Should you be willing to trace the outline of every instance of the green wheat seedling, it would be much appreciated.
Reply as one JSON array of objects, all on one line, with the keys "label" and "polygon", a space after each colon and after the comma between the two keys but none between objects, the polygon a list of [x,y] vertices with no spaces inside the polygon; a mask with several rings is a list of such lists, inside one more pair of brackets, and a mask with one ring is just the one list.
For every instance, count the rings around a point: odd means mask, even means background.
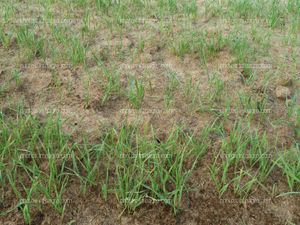
[{"label": "green wheat seedling", "polygon": [[137,157],[131,161],[131,166],[126,163],[127,159],[125,157],[123,163],[119,163],[116,167],[116,174],[117,178],[116,193],[118,199],[124,206],[130,210],[134,210],[143,203],[143,197],[142,193],[143,183],[145,183],[145,160]]},{"label": "green wheat seedling", "polygon": [[[299,145],[296,141],[300,134],[300,108],[298,104],[297,84],[299,54],[300,0],[241,0],[207,1],[169,0],[148,1],[140,0],[125,1],[115,0],[75,0],[71,1],[39,0],[33,5],[24,8],[24,1],[2,0],[0,8],[0,62],[0,95],[5,103],[0,115],[0,204],[3,209],[0,214],[6,220],[19,213],[26,224],[34,224],[46,208],[56,213],[62,223],[72,224],[77,222],[63,217],[70,208],[68,204],[73,198],[76,204],[83,197],[96,190],[98,197],[106,201],[116,201],[125,209],[131,212],[143,207],[149,208],[162,207],[173,212],[175,217],[185,209],[193,190],[191,186],[199,177],[194,168],[203,169],[202,157],[211,150],[213,161],[210,167],[211,178],[221,197],[230,192],[241,198],[246,198],[257,190],[277,195],[277,182],[284,188],[285,184],[290,191],[279,196],[300,195],[300,163]],[[18,97],[30,91],[30,79],[22,79],[23,70],[11,66],[34,60],[34,66],[44,60],[58,64],[67,61],[76,66],[78,74],[94,72],[95,77],[87,76],[73,77],[69,70],[51,71],[52,75],[50,87],[62,98],[65,88],[71,94],[77,83],[84,88],[83,107],[91,105],[92,93],[100,96],[98,110],[106,111],[106,105],[123,104],[124,96],[128,98],[128,103],[138,110],[145,105],[145,83],[154,84],[152,80],[129,77],[128,82],[121,77],[124,72],[116,69],[114,65],[149,60],[163,62],[165,57],[170,57],[168,50],[180,59],[185,74],[192,70],[193,77],[168,71],[162,96],[166,106],[191,107],[186,110],[192,119],[184,118],[177,122],[188,122],[189,126],[174,127],[166,133],[158,132],[147,122],[145,126],[130,125],[130,120],[125,120],[124,124],[111,124],[105,121],[100,131],[90,136],[75,117],[64,122],[57,114],[47,113],[47,109],[35,109],[34,115],[29,113],[30,109],[20,106],[9,108],[13,104],[10,92],[15,91]],[[210,70],[220,61],[240,66],[232,72],[243,79],[236,85],[223,81],[227,70],[222,70],[223,75]],[[194,117],[205,116],[204,107],[210,108],[215,114],[208,114],[214,121],[202,129],[194,122]],[[278,84],[290,88],[292,96],[284,101],[276,97]],[[271,62],[275,67],[267,70],[254,69],[252,65],[257,62]],[[82,24],[57,24],[57,18],[77,18]],[[277,131],[277,124],[283,125],[277,140],[264,128],[270,126]],[[103,39],[131,41],[128,45],[124,43],[102,46]],[[282,73],[293,77],[291,82],[281,84]],[[209,88],[205,90],[205,83],[200,75],[202,70],[206,72]],[[79,195],[65,200],[73,191],[74,187],[78,187]],[[230,87],[244,90],[230,97]],[[32,69],[26,72],[47,73],[46,69]],[[279,179],[270,188],[263,185],[272,183],[272,175]],[[99,82],[101,91],[95,90],[94,83]],[[37,23],[25,22],[26,17],[34,19]],[[271,116],[266,110],[272,106],[274,112]],[[92,51],[100,57],[89,58]],[[203,113],[194,115],[199,106]],[[280,144],[284,145],[287,149],[277,149]],[[153,36],[147,37],[150,31],[155,31]],[[149,88],[153,93],[158,85]],[[274,150],[280,150],[279,154],[274,156]],[[285,137],[286,131],[290,134],[287,141]],[[242,111],[233,114],[232,109]],[[194,68],[189,68],[189,59]],[[285,105],[279,112],[276,108]],[[227,21],[220,24],[218,19]],[[24,88],[22,82],[29,83]],[[209,91],[209,96],[201,92]],[[68,130],[74,126],[75,132]],[[103,128],[111,125],[115,128]],[[55,9],[62,9],[58,14]],[[127,82],[127,89],[122,89]],[[284,143],[276,143],[282,139]]]},{"label": "green wheat seedling", "polygon": [[242,34],[238,31],[233,31],[230,36],[229,34],[228,40],[230,48],[231,53],[236,56],[236,63],[241,64],[248,64],[253,60],[254,56],[254,50],[245,34]]},{"label": "green wheat seedling", "polygon": [[[0,120],[0,126],[2,131],[0,138],[0,146],[1,150],[0,154],[1,160],[6,163],[8,159],[13,159],[13,163],[6,166],[8,183],[13,190],[18,200],[22,200],[22,188],[27,194],[26,201],[20,205],[24,215],[25,222],[29,224],[31,219],[30,214],[30,209],[37,206],[31,202],[39,198],[40,193],[44,193],[44,196],[49,199],[53,192],[57,193],[55,198],[57,203],[53,202],[53,207],[61,213],[64,211],[59,202],[66,183],[64,176],[65,165],[67,158],[55,157],[56,153],[62,156],[68,154],[68,146],[66,142],[67,138],[62,133],[60,129],[61,121],[54,121],[50,118],[45,121],[45,125],[41,126],[38,120],[31,116],[24,116],[21,111],[17,111],[18,115],[17,120],[12,120],[5,117]],[[45,175],[45,171],[39,166],[43,163],[49,164],[49,171]],[[24,183],[23,178],[25,175],[31,182]],[[58,167],[58,160],[60,160],[60,167]],[[43,184],[47,185],[45,187],[41,186]]]},{"label": "green wheat seedling", "polygon": [[32,203],[33,205],[32,201],[31,203],[34,192],[36,192],[36,187],[37,185],[36,181],[35,181],[30,188],[26,189],[25,187],[26,197],[25,202],[23,206],[22,207],[23,214],[25,221],[25,223],[29,224],[31,223],[31,219],[30,210]]},{"label": "green wheat seedling", "polygon": [[21,72],[18,70],[13,70],[12,75],[12,79],[15,81],[17,86],[20,86],[21,84]]},{"label": "green wheat seedling", "polygon": [[[299,117],[300,115],[296,112],[300,110],[300,106],[297,103],[297,99],[299,98],[298,94],[296,94],[292,96],[290,100],[285,102],[285,105],[287,110],[287,114],[289,118],[297,118],[297,114]],[[295,121],[296,123],[296,120]]]},{"label": "green wheat seedling", "polygon": [[109,7],[115,4],[119,4],[119,1],[117,0],[96,0],[96,5],[99,10],[103,11],[107,11]]},{"label": "green wheat seedling", "polygon": [[85,89],[84,96],[85,107],[88,107],[90,103],[90,90],[91,80],[92,78],[90,74],[88,74],[88,78],[83,81],[84,83],[83,85]]},{"label": "green wheat seedling", "polygon": [[[268,142],[265,134],[261,136],[257,132],[255,133],[250,132],[249,124],[245,127],[243,127],[241,121],[236,124],[229,134],[229,137],[222,141],[221,151],[217,156],[215,161],[211,167],[211,177],[219,191],[221,197],[232,183],[236,194],[240,195],[242,197],[248,196],[251,191],[254,184],[263,185],[261,184],[270,174],[274,167],[270,154]],[[221,164],[218,163],[218,158],[221,158]],[[228,171],[233,171],[232,176]]]},{"label": "green wheat seedling", "polygon": [[227,38],[223,35],[221,31],[213,32],[215,33],[201,32],[201,33],[193,31],[187,31],[182,34],[174,41],[172,41],[171,49],[174,54],[182,58],[187,54],[196,54],[200,59],[203,65],[206,65],[208,60],[213,57],[224,48],[227,43]]},{"label": "green wheat seedling", "polygon": [[239,100],[240,100],[240,104],[242,108],[240,113],[241,115],[245,115],[251,119],[255,117],[256,118],[258,117],[262,119],[266,119],[266,118],[270,112],[270,109],[267,109],[267,106],[268,98],[267,94],[263,94],[262,97],[257,98],[257,99],[252,95],[249,94],[245,92],[238,92]]},{"label": "green wheat seedling", "polygon": [[188,42],[190,41],[184,38],[180,38],[182,39],[177,40],[173,45],[171,48],[173,52],[175,55],[180,57],[183,58],[185,54],[187,54],[191,52],[192,51],[192,47],[190,42]]},{"label": "green wheat seedling", "polygon": [[0,94],[1,98],[2,96],[6,96],[4,95],[9,91],[9,87],[10,85],[6,82],[4,82],[4,83],[0,85]]},{"label": "green wheat seedling", "polygon": [[[146,178],[146,159],[141,157],[133,157],[134,150],[132,144],[137,141],[136,130],[134,127],[130,128],[123,127],[119,132],[113,132],[110,137],[112,140],[116,136],[118,137],[118,141],[115,146],[114,150],[117,158],[117,164],[115,168],[117,177],[116,187],[115,192],[118,199],[121,204],[125,206],[129,210],[133,210],[139,206],[143,203],[143,184]],[[139,153],[138,149],[135,153]]]},{"label": "green wheat seedling", "polygon": [[244,0],[232,1],[232,0],[228,2],[228,6],[230,7],[229,11],[229,15],[232,17],[236,17],[236,16],[238,13],[238,17],[245,19],[250,18],[248,17],[254,16],[254,12],[255,13],[257,8],[255,5],[255,1],[248,1]]},{"label": "green wheat seedling", "polygon": [[211,57],[215,55],[219,52],[226,46],[228,41],[227,39],[228,38],[224,36],[220,30],[209,35],[207,34],[204,35],[205,40],[206,39],[205,43],[206,41],[207,50],[206,50],[208,53],[208,57]]},{"label": "green wheat seedling", "polygon": [[119,95],[120,93],[121,85],[121,81],[119,72],[114,69],[115,68],[110,69],[104,66],[101,66],[105,76],[107,80],[107,84],[106,85],[104,94],[102,98],[101,104],[103,105],[108,101],[112,94],[116,94]]},{"label": "green wheat seedling", "polygon": [[101,187],[101,192],[103,197],[106,202],[108,198],[108,194],[109,190],[108,191],[109,185],[109,170],[107,167],[106,172],[105,180],[102,184]]},{"label": "green wheat seedling", "polygon": [[206,0],[204,3],[205,11],[205,15],[214,17],[217,16],[222,16],[222,14],[224,14],[223,6],[222,2],[218,1],[210,0]]},{"label": "green wheat seedling", "polygon": [[178,12],[179,8],[179,4],[177,0],[166,0],[168,1],[159,0],[158,2],[159,12],[162,14],[168,14],[166,15],[172,14],[176,14],[174,13]]},{"label": "green wheat seedling", "polygon": [[139,81],[135,78],[130,78],[129,83],[129,88],[127,94],[127,96],[130,102],[134,107],[139,109],[142,105],[144,98],[145,94],[145,90],[142,81]]},{"label": "green wheat seedling", "polygon": [[90,11],[86,10],[84,14],[83,21],[83,25],[82,30],[83,32],[87,32],[89,31],[90,23],[91,18],[90,20],[91,14],[90,16]]},{"label": "green wheat seedling", "polygon": [[17,32],[17,37],[16,37],[18,45],[25,50],[25,54],[27,58],[28,59],[32,59],[35,57],[40,57],[38,56],[45,57],[45,39],[43,38],[37,37],[32,31],[31,32],[27,26],[21,26],[17,29],[16,34]]},{"label": "green wheat seedling", "polygon": [[222,93],[223,93],[225,87],[224,82],[220,79],[216,73],[214,73],[211,77],[210,75],[209,81],[210,85],[213,90],[212,89],[212,93],[210,93],[210,98],[209,96],[210,101],[216,102],[214,101],[220,101],[222,97]]},{"label": "green wheat seedling", "polygon": [[299,146],[300,145],[296,144],[295,145],[291,147],[288,151],[284,152],[279,155],[279,159],[275,163],[281,168],[283,173],[286,177],[288,182],[289,188],[290,186],[291,191],[299,191],[300,193],[300,155]]},{"label": "green wheat seedling", "polygon": [[240,104],[241,104],[243,109],[255,109],[257,108],[257,104],[255,100],[253,99],[252,95],[249,94],[244,92],[239,92],[238,95],[240,100]]},{"label": "green wheat seedling", "polygon": [[67,28],[63,26],[58,25],[56,26],[52,25],[51,27],[50,25],[51,33],[52,37],[54,41],[58,44],[60,44],[67,45],[68,41],[69,41],[66,35],[67,31]]},{"label": "green wheat seedling", "polygon": [[86,5],[87,3],[88,5],[88,1],[86,0],[78,0],[74,2],[80,7],[85,7]]},{"label": "green wheat seedling", "polygon": [[251,191],[251,190],[256,183],[258,183],[258,181],[256,177],[251,175],[251,173],[247,171],[242,169],[236,173],[234,178],[231,180],[233,186],[234,192],[237,195],[243,198],[246,198],[249,194]]},{"label": "green wheat seedling", "polygon": [[173,13],[177,12],[178,8],[178,5],[177,0],[168,0],[167,2],[169,11]]},{"label": "green wheat seedling", "polygon": [[51,70],[51,77],[52,81],[51,81],[53,86],[55,87],[61,99],[64,97],[62,82],[62,81],[58,73],[57,72],[53,70],[52,72]]},{"label": "green wheat seedling", "polygon": [[287,8],[288,12],[293,14],[300,15],[300,2],[298,1],[291,0],[287,2]]},{"label": "green wheat seedling", "polygon": [[179,88],[180,82],[180,81],[176,72],[168,72],[167,75],[168,80],[168,84],[166,88],[165,89],[164,94],[164,98],[166,106],[169,107],[173,104],[175,91]]},{"label": "green wheat seedling", "polygon": [[182,8],[183,6],[183,9],[184,13],[188,16],[192,16],[194,18],[197,16],[198,12],[198,6],[196,0],[192,0],[191,2],[184,2]]},{"label": "green wheat seedling", "polygon": [[68,48],[68,57],[72,63],[73,65],[84,64],[85,64],[86,60],[86,55],[87,49],[78,38],[74,37],[70,40]]},{"label": "green wheat seedling", "polygon": [[138,49],[139,53],[143,53],[145,49],[146,40],[141,38],[139,38],[138,45]]},{"label": "green wheat seedling", "polygon": [[[197,161],[196,159],[190,168],[184,168],[184,163],[194,152],[197,160],[205,153],[206,149],[205,144],[193,141],[193,137],[183,134],[180,128],[173,131],[164,143],[158,143],[153,133],[150,140],[144,138],[137,134],[137,130],[124,127],[118,133],[114,132],[113,136],[118,134],[118,141],[115,145],[115,152],[117,160],[116,171],[117,178],[116,189],[116,194],[119,201],[129,210],[133,210],[145,203],[150,203],[154,204],[160,202],[171,206],[176,214],[181,207],[181,202],[183,195],[186,191],[186,182]],[[183,143],[181,144],[177,141],[182,138]],[[180,152],[176,149],[181,145]],[[170,186],[174,187],[170,190]]]},{"label": "green wheat seedling", "polygon": [[260,52],[258,53],[264,55],[268,56],[268,50],[271,46],[271,43],[272,31],[266,31],[260,28],[259,29],[257,25],[253,25],[251,31],[251,38],[255,44],[256,44],[260,47],[257,50]]},{"label": "green wheat seedling", "polygon": [[102,144],[91,147],[87,144],[86,144],[81,148],[77,150],[80,152],[80,158],[78,158],[78,162],[80,162],[79,166],[83,169],[80,170],[84,171],[85,176],[84,177],[82,185],[83,190],[83,194],[87,192],[87,187],[94,186],[96,186],[96,182],[97,182],[99,178],[98,176],[99,172],[99,168],[102,157],[104,157],[104,154],[105,138],[102,143]]},{"label": "green wheat seedling", "polygon": [[[206,1],[205,7],[206,13],[215,16],[222,16],[225,18],[229,18],[233,19],[240,18],[246,21],[253,19],[259,19],[260,22],[266,21],[268,26],[273,29],[281,25],[285,25],[289,17],[294,17],[299,15],[299,2],[294,0],[286,1],[275,0],[267,1],[263,1],[232,0],[224,2]],[[223,9],[226,8],[226,11]]]},{"label": "green wheat seedling", "polygon": [[272,0],[270,9],[268,15],[268,22],[270,27],[273,28],[274,28],[279,25],[282,21],[283,13],[281,11],[282,7],[279,0]]},{"label": "green wheat seedling", "polygon": [[200,83],[199,81],[195,82],[193,81],[192,77],[190,77],[185,84],[184,89],[184,97],[191,103],[193,107],[198,104],[200,100],[199,97],[200,87]]},{"label": "green wheat seedling", "polygon": [[260,182],[263,182],[269,176],[273,169],[275,164],[273,163],[272,162],[273,154],[271,154],[266,132],[260,134],[256,131],[257,132],[253,132],[251,136],[249,136],[249,141],[250,145],[249,152],[250,159],[249,160],[251,167],[257,167],[257,173],[255,174]]},{"label": "green wheat seedling", "polygon": [[0,29],[0,45],[2,45],[6,48],[8,48],[12,40],[12,33],[8,32],[10,33],[5,33],[3,29],[1,27]]},{"label": "green wheat seedling", "polygon": [[[57,185],[53,186],[52,190],[47,187],[42,186],[44,185],[39,185],[39,191],[44,194],[45,198],[59,214],[63,216],[65,211],[66,206],[68,202],[68,199],[63,199],[63,196],[62,196],[65,191],[66,186],[68,181],[68,177],[67,176],[61,181],[56,183],[58,184],[59,182],[59,185]],[[54,198],[52,192],[54,192]]]},{"label": "green wheat seedling", "polygon": [[14,16],[16,12],[16,8],[14,4],[10,1],[5,1],[4,0],[3,5],[1,8],[1,17],[3,18],[4,22],[5,23],[9,22]]}]

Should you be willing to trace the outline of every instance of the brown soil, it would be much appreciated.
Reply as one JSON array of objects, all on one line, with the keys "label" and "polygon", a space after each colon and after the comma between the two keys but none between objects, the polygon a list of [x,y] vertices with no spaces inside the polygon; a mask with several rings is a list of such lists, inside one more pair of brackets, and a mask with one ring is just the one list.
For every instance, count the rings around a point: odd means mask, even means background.
[{"label": "brown soil", "polygon": [[[193,56],[186,56],[183,60],[175,56],[166,48],[160,48],[158,40],[162,37],[153,35],[151,44],[145,48],[144,52],[137,63],[151,65],[149,73],[145,76],[145,68],[125,68],[121,73],[122,86],[126,86],[126,74],[134,72],[137,77],[142,77],[146,87],[145,99],[141,111],[134,110],[125,97],[113,96],[103,107],[100,100],[104,94],[100,84],[102,76],[90,76],[81,66],[56,70],[55,77],[51,70],[40,66],[43,62],[38,59],[34,60],[29,68],[23,68],[21,80],[22,85],[18,87],[11,85],[0,102],[3,109],[14,108],[19,100],[24,99],[25,107],[42,120],[48,112],[55,110],[61,113],[62,118],[66,120],[63,128],[66,133],[72,133],[74,140],[79,140],[85,132],[91,141],[96,140],[106,128],[117,127],[124,122],[140,124],[141,129],[146,126],[152,125],[157,131],[163,135],[167,133],[176,125],[183,124],[189,128],[189,132],[199,136],[203,127],[214,119],[214,114],[207,112],[197,113],[197,109],[189,110],[189,105],[182,95],[176,92],[173,105],[169,111],[165,108],[163,95],[167,82],[165,74],[166,69],[160,65],[167,65],[179,75],[179,81],[187,80],[187,73],[195,80],[200,81],[199,95],[205,97],[209,92],[208,78],[203,68],[199,66],[199,60]],[[240,224],[283,225],[288,220],[300,225],[300,197],[275,197],[263,191],[259,187],[255,188],[250,199],[244,200],[239,199],[234,195],[232,190],[227,191],[225,195],[220,198],[210,177],[208,168],[214,160],[213,152],[218,151],[220,145],[218,138],[215,138],[207,153],[195,170],[188,184],[194,189],[185,196],[182,205],[182,210],[178,215],[174,215],[171,208],[157,202],[146,202],[136,211],[132,213],[123,210],[114,195],[109,195],[107,202],[100,196],[101,186],[95,187],[87,191],[86,196],[79,192],[79,184],[73,180],[68,186],[63,199],[71,199],[67,204],[64,218],[60,218],[56,212],[47,204],[43,205],[41,212],[33,210],[33,224],[67,224],[74,219],[76,225],[152,224],[185,224],[189,225],[204,224]],[[257,130],[267,130],[269,139],[273,141],[276,136],[281,146],[290,146],[295,136],[293,127],[285,125],[278,125],[274,126],[254,120]],[[231,72],[229,68],[218,68],[221,78],[225,83],[225,94],[233,99],[236,92],[240,90],[259,93],[242,83],[238,74]],[[13,45],[10,51],[0,48],[0,85],[9,82],[8,72],[16,59],[18,49]],[[280,118],[286,115],[284,102],[275,97],[275,88],[283,80],[280,79],[269,86],[272,111],[271,117]],[[208,62],[208,68],[217,69],[213,65],[228,64],[232,63],[232,57],[227,49],[223,49],[218,55]],[[276,184],[278,190],[288,190],[287,182],[279,171],[275,171],[268,179],[266,186],[271,187]],[[4,225],[25,224],[21,210],[16,210],[1,218],[0,223]],[[103,45],[112,45],[121,39],[105,38],[103,36],[92,45],[93,52],[103,50]],[[137,41],[138,36],[135,30],[122,40],[123,47],[130,51],[132,47]],[[10,189],[4,193],[6,201],[0,207],[4,211],[17,204]],[[91,63],[89,70],[91,74],[100,74],[99,68]],[[234,121],[233,115],[224,127],[230,130]],[[129,110],[128,116],[124,115],[124,110]],[[139,35],[149,36],[149,34],[140,32]],[[84,100],[88,93],[89,101]],[[88,88],[85,81],[90,80]],[[292,90],[299,88],[292,85]]]}]

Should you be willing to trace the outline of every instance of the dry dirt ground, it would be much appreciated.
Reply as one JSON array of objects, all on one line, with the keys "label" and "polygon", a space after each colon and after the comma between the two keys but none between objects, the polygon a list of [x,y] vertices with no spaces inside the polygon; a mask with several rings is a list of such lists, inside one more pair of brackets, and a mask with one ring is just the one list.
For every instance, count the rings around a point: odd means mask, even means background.
[{"label": "dry dirt ground", "polygon": [[[300,45],[299,24],[295,26],[296,31],[291,31],[290,19],[284,24],[270,28],[266,22],[262,24],[250,20],[266,18],[250,17],[243,20],[239,15],[242,9],[227,17],[226,11],[229,6],[224,3],[224,8],[218,9],[207,1],[195,1],[198,11],[194,19],[181,18],[181,11],[172,13],[173,19],[158,19],[151,16],[151,7],[142,12],[135,12],[134,4],[127,6],[138,19],[119,25],[107,22],[108,18],[118,19],[114,13],[100,13],[93,1],[39,1],[27,3],[23,1],[4,1],[2,8],[2,33],[11,38],[6,47],[3,36],[0,43],[0,103],[2,114],[8,117],[16,118],[14,110],[21,102],[26,114],[32,113],[42,124],[50,112],[59,112],[63,121],[63,133],[70,134],[73,142],[83,143],[83,137],[87,137],[89,143],[98,144],[103,133],[112,128],[118,129],[122,124],[135,124],[141,133],[151,127],[157,132],[160,142],[164,142],[173,128],[180,125],[184,127],[184,131],[196,138],[200,138],[204,128],[207,124],[218,123],[225,137],[216,131],[209,135],[209,145],[206,153],[197,164],[186,184],[191,190],[183,194],[180,211],[175,215],[171,207],[156,200],[146,199],[134,212],[126,210],[113,193],[109,193],[107,201],[101,194],[101,184],[90,186],[84,195],[80,188],[80,181],[70,178],[62,199],[68,199],[63,217],[48,203],[42,204],[41,209],[31,208],[31,224],[125,224],[277,224],[300,224],[300,211],[299,180],[296,180],[296,189],[291,189],[285,175],[280,168],[275,166],[262,185],[255,184],[245,199],[237,196],[231,186],[221,197],[211,176],[211,166],[214,162],[224,140],[228,140],[237,121],[241,118],[250,123],[251,129],[261,134],[265,131],[271,151],[283,152],[294,147],[299,151],[299,107]],[[45,19],[50,11],[54,18],[72,18],[71,23],[67,23],[64,35],[55,34],[51,26],[38,25],[30,29],[34,36],[45,38],[45,58],[36,52],[32,58],[18,38],[18,26],[22,26],[22,20],[13,25],[12,21],[24,18]],[[3,187],[0,208],[2,212],[9,212],[1,216],[0,224],[25,224],[24,215],[21,209],[13,209],[19,204],[11,186]],[[126,95],[128,88],[130,75],[143,81],[145,91],[141,108],[135,108]],[[68,46],[69,40],[59,42],[60,38],[67,38],[72,36],[77,37],[86,48],[83,61],[73,62],[68,52],[75,46]],[[106,89],[108,85],[107,73],[118,73],[120,77],[120,87],[110,92],[108,100],[103,103]],[[199,50],[187,46],[179,41],[186,39],[190,44],[201,32],[205,32],[206,47]],[[261,101],[267,113],[252,113],[250,120],[246,114],[252,109],[252,101],[256,108]],[[167,74],[176,74],[174,90],[167,91],[173,81]],[[240,62],[251,66],[250,79],[245,68],[239,68]],[[5,160],[1,164],[0,180],[5,178]],[[89,14],[88,28],[84,27],[83,23],[87,10]],[[235,44],[244,38],[249,42],[250,46],[241,44]],[[223,44],[218,43],[220,33],[225,40]],[[74,49],[70,54],[75,55],[81,53]],[[80,4],[92,4],[88,8]],[[225,117],[223,113],[229,109],[229,113]],[[276,153],[270,160],[276,161]],[[218,17],[218,13],[223,13],[224,17]],[[9,14],[7,23],[5,13]],[[182,1],[173,1],[180,5]],[[251,100],[244,100],[251,95]],[[279,195],[292,192],[295,194]],[[11,3],[13,10],[8,9]],[[12,74],[20,74],[17,78]],[[210,77],[217,77],[216,81]]]}]

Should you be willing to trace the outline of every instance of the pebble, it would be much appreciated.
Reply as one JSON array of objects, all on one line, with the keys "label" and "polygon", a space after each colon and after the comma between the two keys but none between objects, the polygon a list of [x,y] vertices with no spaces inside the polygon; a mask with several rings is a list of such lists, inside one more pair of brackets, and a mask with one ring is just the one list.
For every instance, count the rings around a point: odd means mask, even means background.
[{"label": "pebble", "polygon": [[282,86],[278,86],[276,89],[276,97],[279,99],[285,100],[285,99],[290,97],[291,93],[290,89],[287,87]]}]

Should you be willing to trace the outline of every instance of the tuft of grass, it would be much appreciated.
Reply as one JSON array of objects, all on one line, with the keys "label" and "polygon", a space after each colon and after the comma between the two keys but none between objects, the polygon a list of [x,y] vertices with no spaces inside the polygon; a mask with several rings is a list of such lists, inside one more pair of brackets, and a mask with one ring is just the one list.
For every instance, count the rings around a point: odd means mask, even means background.
[{"label": "tuft of grass", "polygon": [[250,193],[254,185],[262,185],[273,169],[275,164],[272,161],[269,144],[268,143],[266,133],[262,134],[262,135],[257,132],[251,132],[249,124],[243,127],[241,120],[235,124],[228,137],[224,137],[222,140],[221,151],[216,156],[216,158],[210,169],[211,173],[211,178],[214,182],[221,196],[226,192],[232,184],[235,193],[240,197],[247,197]]},{"label": "tuft of grass", "polygon": [[73,65],[84,64],[85,64],[86,60],[86,55],[87,49],[78,38],[74,37],[70,40],[68,48],[68,58],[69,58]]},{"label": "tuft of grass", "polygon": [[7,23],[15,16],[16,10],[17,12],[15,5],[10,1],[5,0],[5,1],[2,2],[3,4],[1,8],[0,15],[1,13],[1,19],[2,17],[4,21],[2,22]]},{"label": "tuft of grass", "polygon": [[145,95],[145,90],[142,81],[138,81],[136,78],[130,77],[129,82],[129,86],[127,94],[127,96],[130,102],[134,107],[139,109],[142,105]]},{"label": "tuft of grass", "polygon": [[191,16],[195,18],[197,16],[198,10],[198,6],[196,0],[191,0],[193,1],[185,2],[184,2],[182,6],[183,8],[184,14],[188,16]]},{"label": "tuft of grass", "polygon": [[120,4],[120,1],[118,0],[96,0],[95,2],[98,9],[102,11],[106,11],[107,12],[109,8],[110,7],[114,5],[116,5]]},{"label": "tuft of grass", "polygon": [[280,154],[278,159],[275,163],[281,168],[283,173],[286,177],[288,182],[289,188],[290,186],[291,191],[299,191],[300,193],[300,151],[299,146],[296,142],[296,144],[286,151]]},{"label": "tuft of grass", "polygon": [[233,31],[229,37],[229,44],[231,53],[236,56],[236,63],[241,64],[249,64],[252,60],[253,62],[254,53],[254,49],[251,45],[251,44],[246,35],[238,31]]},{"label": "tuft of grass", "polygon": [[28,59],[32,60],[35,57],[45,57],[45,40],[43,37],[39,37],[36,35],[31,31],[30,30],[28,26],[23,25],[18,28],[16,32],[17,32],[17,42],[19,46],[25,50],[25,54],[27,58]]},{"label": "tuft of grass", "polygon": [[[18,207],[22,210],[26,224],[30,224],[31,220],[31,209],[37,207],[38,210],[41,205],[41,193],[46,199],[46,201],[50,202],[59,213],[63,215],[64,210],[60,203],[60,198],[65,186],[68,175],[63,173],[69,150],[67,143],[68,137],[61,132],[61,120],[54,121],[50,116],[43,125],[35,118],[32,115],[26,116],[19,111],[15,119],[9,118],[4,114],[0,119],[0,126],[2,131],[0,135],[0,157],[4,167],[1,167],[1,181],[6,189],[9,184],[19,201]],[[42,165],[47,165],[47,172]],[[62,165],[57,162],[61,160]],[[8,162],[12,159],[11,163]]]},{"label": "tuft of grass", "polygon": [[201,102],[200,101],[199,94],[200,90],[199,85],[200,87],[200,83],[199,81],[195,82],[193,81],[192,77],[189,77],[186,83],[185,82],[183,93],[184,91],[184,97],[194,106]]},{"label": "tuft of grass", "polygon": [[21,77],[20,79],[21,75],[21,72],[18,70],[13,70],[12,73],[12,78],[16,83],[17,86],[20,86],[21,84]]},{"label": "tuft of grass", "polygon": [[194,54],[198,56],[203,64],[206,65],[208,59],[210,59],[215,56],[226,46],[227,42],[227,38],[219,31],[211,33],[205,32],[201,32],[201,33],[193,31],[186,31],[173,41],[171,43],[171,49],[174,54],[182,58],[187,54]]},{"label": "tuft of grass", "polygon": [[210,99],[210,101],[220,101],[222,97],[222,92],[223,94],[224,88],[225,86],[223,81],[218,77],[218,74],[214,73],[209,78],[209,83],[211,87],[213,90],[209,97]]},{"label": "tuft of grass", "polygon": [[105,89],[101,104],[104,105],[109,99],[111,95],[115,94],[119,95],[121,87],[121,83],[120,76],[119,72],[114,69],[115,68],[110,69],[104,66],[101,66],[102,70],[103,71],[107,81],[108,82],[104,85],[106,86]]},{"label": "tuft of grass", "polygon": [[5,33],[4,29],[2,28],[0,28],[0,45],[2,45],[6,48],[8,48],[11,43],[12,39],[12,33]]},{"label": "tuft of grass", "polygon": [[278,26],[278,25],[282,25],[283,21],[283,15],[282,8],[283,8],[279,0],[274,0],[270,2],[272,3],[271,4],[268,15],[268,23],[270,28],[274,28]]},{"label": "tuft of grass", "polygon": [[187,54],[191,52],[192,51],[192,47],[190,42],[186,39],[184,38],[180,38],[178,41],[177,39],[175,43],[173,43],[172,50],[175,55],[180,57],[183,58],[185,54]]},{"label": "tuft of grass", "polygon": [[[169,205],[173,208],[174,213],[178,213],[181,207],[181,203],[184,193],[188,192],[187,182],[198,161],[208,149],[209,144],[206,140],[211,131],[211,127],[207,127],[202,134],[201,140],[197,140],[193,136],[183,132],[183,128],[179,127],[173,130],[165,139],[158,142],[154,131],[147,138],[139,133],[137,128],[133,126],[123,126],[119,130],[110,129],[102,136],[99,144],[90,144],[85,137],[82,143],[69,143],[70,137],[62,133],[62,121],[54,115],[49,115],[43,123],[31,115],[27,116],[18,111],[16,119],[1,114],[0,123],[1,132],[0,137],[0,156],[1,162],[0,167],[1,189],[11,187],[19,203],[18,207],[22,210],[26,224],[31,224],[31,213],[33,209],[39,210],[46,201],[63,217],[67,205],[73,199],[65,199],[64,194],[68,188],[68,183],[72,180],[79,180],[82,193],[86,194],[89,187],[101,184],[103,196],[106,200],[111,189],[121,204],[128,210],[134,210],[142,204],[155,204],[159,202]],[[107,176],[113,172],[115,176],[110,178]],[[2,212],[3,216],[9,212]],[[109,179],[114,181],[109,183]],[[114,187],[109,188],[110,184]]]},{"label": "tuft of grass", "polygon": [[[133,210],[141,205],[150,203],[154,204],[160,202],[171,206],[176,214],[180,209],[183,195],[187,190],[186,183],[191,174],[197,160],[194,159],[193,163],[190,167],[186,168],[185,163],[193,154],[199,157],[206,151],[206,145],[197,142],[190,136],[184,134],[180,128],[174,130],[163,143],[158,143],[155,139],[155,134],[152,134],[152,139],[146,139],[137,134],[135,129],[122,128],[119,134],[119,140],[116,145],[116,155],[118,162],[116,169],[117,180],[116,187],[116,194],[119,201],[129,210]],[[181,139],[182,143],[178,140]]]},{"label": "tuft of grass", "polygon": [[168,80],[168,84],[164,92],[164,99],[167,107],[170,107],[173,103],[174,96],[175,92],[178,88],[180,84],[180,82],[176,73],[177,72],[171,72],[167,73]]}]

